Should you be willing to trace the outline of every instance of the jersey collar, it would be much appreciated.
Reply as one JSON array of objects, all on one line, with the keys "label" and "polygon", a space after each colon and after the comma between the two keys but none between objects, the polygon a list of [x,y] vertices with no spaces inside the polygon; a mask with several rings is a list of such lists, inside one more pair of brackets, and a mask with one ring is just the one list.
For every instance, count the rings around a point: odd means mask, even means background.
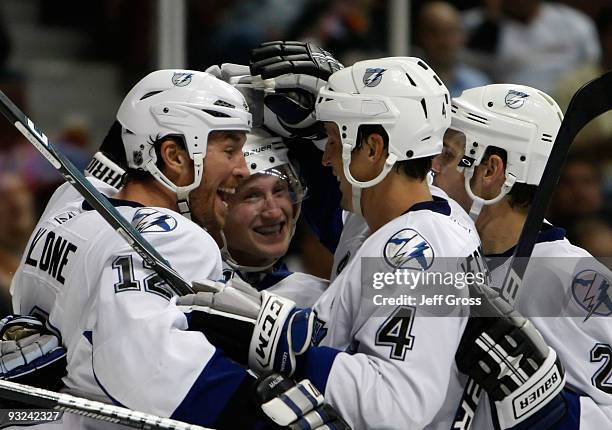
[{"label": "jersey collar", "polygon": [[[141,204],[133,201],[117,199],[112,198],[108,198],[109,202],[115,207],[126,206],[138,208],[136,207],[143,207],[145,206]],[[82,204],[82,209],[86,211],[94,210],[94,209],[85,199]]]},{"label": "jersey collar", "polygon": [[[538,234],[536,239],[536,243],[552,242],[564,239],[566,235],[566,230],[562,228],[545,223]],[[516,245],[504,252],[499,254],[490,254],[486,255],[487,258],[502,257],[509,257],[513,255]]]},{"label": "jersey collar", "polygon": [[451,211],[450,205],[447,200],[437,196],[433,196],[433,201],[429,201],[419,202],[413,205],[402,214],[404,214],[415,211],[423,210],[427,210],[439,213],[446,216],[450,215]]}]

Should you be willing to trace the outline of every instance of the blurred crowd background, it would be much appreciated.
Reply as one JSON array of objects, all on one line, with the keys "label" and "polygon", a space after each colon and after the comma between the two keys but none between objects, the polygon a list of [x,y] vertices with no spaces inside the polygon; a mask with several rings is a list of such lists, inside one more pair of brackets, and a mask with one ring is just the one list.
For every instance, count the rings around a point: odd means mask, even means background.
[{"label": "blurred crowd background", "polygon": [[[110,126],[123,95],[143,75],[156,68],[156,0],[3,0],[0,4],[0,86],[81,169],[85,166]],[[498,82],[532,85],[551,94],[565,110],[573,93],[587,81],[612,68],[612,3],[608,0],[579,1],[501,0],[412,1],[408,9],[409,29],[405,37],[410,46],[409,55],[422,57],[435,69],[455,97],[465,88]],[[389,55],[388,37],[390,0],[187,0],[187,67],[199,70],[225,62],[248,64],[249,51],[263,41],[283,39],[317,42],[348,65],[358,60]],[[599,257],[612,257],[612,113],[595,120],[577,137],[547,216],[549,221],[567,229],[570,240]],[[10,313],[8,286],[29,236],[52,191],[63,180],[5,119],[0,117],[0,314]],[[291,251],[305,271],[325,276],[331,260],[302,226]]]}]

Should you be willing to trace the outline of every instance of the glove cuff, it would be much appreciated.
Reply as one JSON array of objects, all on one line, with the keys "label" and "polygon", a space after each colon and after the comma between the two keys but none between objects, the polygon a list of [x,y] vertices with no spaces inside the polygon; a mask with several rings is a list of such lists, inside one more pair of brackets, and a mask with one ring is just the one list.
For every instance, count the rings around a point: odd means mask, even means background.
[{"label": "glove cuff", "polygon": [[565,384],[565,376],[564,371],[555,351],[549,347],[549,353],[545,361],[523,386],[524,388],[519,391],[512,393],[502,400],[494,402],[500,426],[503,429],[509,429],[524,421],[528,418],[536,413],[546,405],[549,400],[561,392]]},{"label": "glove cuff", "polygon": [[255,325],[249,348],[249,367],[254,371],[258,373],[275,370],[273,368],[279,342],[279,337],[283,335],[283,329],[295,306],[295,302],[275,295],[263,290],[261,309]]}]

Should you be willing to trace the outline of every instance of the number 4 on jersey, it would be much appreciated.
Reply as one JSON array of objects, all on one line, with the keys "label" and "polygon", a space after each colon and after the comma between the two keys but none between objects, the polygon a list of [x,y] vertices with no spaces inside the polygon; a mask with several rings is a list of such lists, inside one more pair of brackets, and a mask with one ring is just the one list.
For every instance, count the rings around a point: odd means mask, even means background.
[{"label": "number 4 on jersey", "polygon": [[414,338],[411,334],[415,313],[415,308],[411,306],[400,306],[390,315],[377,332],[376,337],[376,345],[387,346],[391,347],[390,359],[404,360],[405,356],[407,350],[411,350],[414,342]]}]

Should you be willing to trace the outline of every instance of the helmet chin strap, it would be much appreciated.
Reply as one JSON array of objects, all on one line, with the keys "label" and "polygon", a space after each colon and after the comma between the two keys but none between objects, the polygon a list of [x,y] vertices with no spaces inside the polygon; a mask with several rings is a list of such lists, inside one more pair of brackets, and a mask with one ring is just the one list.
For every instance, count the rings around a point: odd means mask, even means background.
[{"label": "helmet chin strap", "polygon": [[198,187],[201,183],[203,172],[203,157],[202,153],[196,153],[193,155],[194,175],[194,180],[190,185],[184,186],[177,186],[162,173],[155,164],[155,160],[150,160],[145,169],[151,173],[157,181],[158,181],[168,189],[176,194],[177,198],[177,205],[180,214],[191,220],[191,213],[189,203],[189,196],[190,192]]},{"label": "helmet chin strap", "polygon": [[471,188],[470,181],[474,172],[474,166],[464,169],[464,184],[466,192],[473,202],[470,208],[469,215],[474,222],[477,220],[484,205],[493,205],[500,201],[504,196],[508,194],[516,181],[516,176],[507,173],[505,182],[502,186],[499,194],[494,199],[484,199],[474,194]]},{"label": "helmet chin strap", "polygon": [[368,181],[362,182],[355,179],[350,172],[350,166],[352,154],[352,146],[349,144],[343,144],[342,152],[343,170],[345,176],[351,185],[352,203],[351,211],[363,217],[361,205],[361,197],[362,189],[371,187],[381,182],[386,176],[397,160],[397,156],[394,154],[389,154],[385,161],[382,171],[374,178]]}]

